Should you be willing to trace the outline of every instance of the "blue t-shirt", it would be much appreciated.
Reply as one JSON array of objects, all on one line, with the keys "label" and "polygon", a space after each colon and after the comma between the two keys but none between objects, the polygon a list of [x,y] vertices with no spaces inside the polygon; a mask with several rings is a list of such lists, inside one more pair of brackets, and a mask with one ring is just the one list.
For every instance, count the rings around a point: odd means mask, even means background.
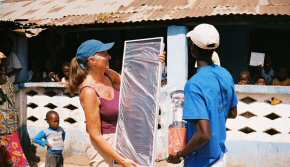
[{"label": "blue t-shirt", "polygon": [[34,142],[42,146],[43,147],[47,146],[49,143],[51,147],[48,148],[48,153],[53,154],[62,154],[62,153],[64,149],[65,131],[60,127],[56,129],[49,128],[44,130],[43,130],[37,134],[34,138]]},{"label": "blue t-shirt", "polygon": [[234,87],[234,83],[231,74],[225,69],[219,66],[215,65],[202,66],[193,77],[186,83],[184,91],[185,98],[184,102],[184,106],[183,119],[188,122],[186,123],[187,131],[187,142],[189,141],[197,130],[195,124],[197,120],[209,120],[211,127],[211,138],[209,142],[204,146],[200,149],[193,153],[189,155],[185,158],[185,167],[205,167],[209,166],[214,163],[220,158],[221,158],[226,151],[225,143],[226,137],[226,122],[227,116],[231,108],[237,106],[237,99]]}]

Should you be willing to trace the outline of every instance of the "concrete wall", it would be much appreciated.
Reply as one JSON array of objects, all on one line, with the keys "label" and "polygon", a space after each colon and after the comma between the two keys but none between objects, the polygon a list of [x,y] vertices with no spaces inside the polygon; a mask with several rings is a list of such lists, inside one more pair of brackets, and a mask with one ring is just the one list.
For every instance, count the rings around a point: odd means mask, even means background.
[{"label": "concrete wall", "polygon": [[[47,112],[52,110],[57,112],[60,117],[60,126],[64,129],[66,133],[65,146],[65,153],[73,155],[84,154],[85,150],[89,144],[88,136],[85,130],[85,118],[84,113],[79,102],[79,97],[77,96],[71,97],[64,92],[63,85],[59,83],[45,83],[41,84],[37,83],[30,84],[25,84],[26,88],[21,90],[21,94],[26,97],[21,99],[27,100],[23,103],[21,107],[22,114],[21,118],[23,123],[22,122],[22,127],[27,127],[27,131],[31,141],[41,130],[48,128],[48,124],[45,120],[45,116]],[[47,149],[42,148],[44,152]]]},{"label": "concrete wall", "polygon": [[[249,85],[241,86],[236,86],[239,99],[238,108],[238,118],[231,120],[230,118],[227,123],[227,128],[229,129],[227,132],[227,141],[228,151],[227,158],[228,166],[255,167],[286,167],[290,166],[290,91],[290,87],[276,86],[263,86]],[[274,97],[281,103],[275,104],[270,104],[269,102]]]}]

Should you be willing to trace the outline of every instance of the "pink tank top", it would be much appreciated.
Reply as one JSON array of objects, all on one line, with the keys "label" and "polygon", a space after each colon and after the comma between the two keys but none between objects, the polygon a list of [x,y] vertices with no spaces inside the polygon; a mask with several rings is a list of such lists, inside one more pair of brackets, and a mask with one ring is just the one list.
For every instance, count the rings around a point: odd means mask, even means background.
[{"label": "pink tank top", "polygon": [[108,134],[115,133],[118,116],[119,104],[119,91],[115,89],[114,90],[114,98],[111,100],[107,100],[99,96],[99,95],[96,89],[93,85],[84,85],[80,88],[80,92],[83,88],[88,87],[93,88],[95,91],[100,100],[100,106],[101,124],[101,128],[102,134]]}]

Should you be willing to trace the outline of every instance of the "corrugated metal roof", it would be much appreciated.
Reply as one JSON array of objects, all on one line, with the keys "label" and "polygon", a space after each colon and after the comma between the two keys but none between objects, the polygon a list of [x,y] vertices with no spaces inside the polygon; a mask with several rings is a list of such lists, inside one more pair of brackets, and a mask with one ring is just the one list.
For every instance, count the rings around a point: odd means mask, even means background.
[{"label": "corrugated metal roof", "polygon": [[244,15],[285,15],[290,16],[290,0],[2,0],[0,3],[0,20],[5,21],[17,21],[26,24],[35,24],[39,26],[50,25],[56,26],[89,24],[100,23],[120,23],[146,21],[171,20],[175,19],[210,16],[235,14]]}]

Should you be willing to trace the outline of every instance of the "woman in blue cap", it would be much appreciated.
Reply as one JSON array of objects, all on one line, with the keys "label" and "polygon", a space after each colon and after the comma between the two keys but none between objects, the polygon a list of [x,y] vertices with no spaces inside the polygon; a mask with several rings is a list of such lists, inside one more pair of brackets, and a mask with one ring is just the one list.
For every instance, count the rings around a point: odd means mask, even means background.
[{"label": "woman in blue cap", "polygon": [[123,167],[137,167],[138,165],[133,161],[123,157],[113,149],[112,145],[114,140],[118,114],[119,93],[120,83],[120,77],[118,73],[109,68],[109,61],[112,57],[106,52],[113,47],[114,43],[106,43],[92,39],[82,43],[77,50],[76,57],[73,58],[70,65],[69,79],[68,86],[70,92],[75,92],[79,91],[80,101],[81,104],[85,113],[86,121],[86,129],[90,137],[91,145],[85,150],[90,160],[90,166],[99,167],[109,167],[113,166],[113,161],[115,161]]}]

